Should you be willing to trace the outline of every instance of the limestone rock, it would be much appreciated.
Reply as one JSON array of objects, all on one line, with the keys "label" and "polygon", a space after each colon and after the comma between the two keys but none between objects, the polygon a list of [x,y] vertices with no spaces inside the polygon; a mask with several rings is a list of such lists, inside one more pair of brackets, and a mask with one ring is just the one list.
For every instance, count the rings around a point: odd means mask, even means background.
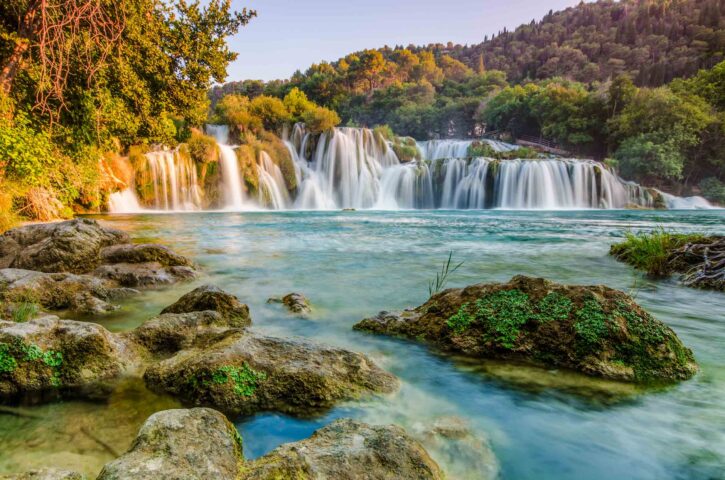
[{"label": "limestone rock", "polygon": [[48,469],[35,470],[19,474],[0,475],[0,480],[83,480],[84,478],[81,474],[74,472],[50,468]]},{"label": "limestone rock", "polygon": [[240,302],[238,298],[228,293],[213,285],[203,285],[184,295],[176,302],[162,310],[161,314],[174,313],[185,313],[207,311],[215,311],[228,321],[228,326],[239,328],[247,326],[251,324],[248,306]]},{"label": "limestone rock", "polygon": [[566,286],[538,278],[516,276],[509,283],[473,285],[462,289],[449,289],[432,296],[424,305],[399,313],[382,312],[375,317],[362,320],[353,328],[371,332],[420,339],[433,343],[445,350],[475,358],[489,358],[523,362],[551,368],[566,368],[594,376],[632,382],[669,382],[687,379],[695,374],[697,367],[691,351],[683,346],[676,334],[641,308],[625,293],[603,286]]},{"label": "limestone rock", "polygon": [[199,479],[236,480],[243,463],[243,455],[241,439],[233,425],[219,412],[205,408],[167,410],[153,414],[142,426],[137,437],[128,452],[105,466],[97,480],[182,480]]},{"label": "limestone rock", "polygon": [[290,293],[281,298],[273,297],[268,299],[266,303],[281,303],[291,312],[300,315],[308,315],[311,311],[310,303],[307,298],[303,295],[299,293]]}]

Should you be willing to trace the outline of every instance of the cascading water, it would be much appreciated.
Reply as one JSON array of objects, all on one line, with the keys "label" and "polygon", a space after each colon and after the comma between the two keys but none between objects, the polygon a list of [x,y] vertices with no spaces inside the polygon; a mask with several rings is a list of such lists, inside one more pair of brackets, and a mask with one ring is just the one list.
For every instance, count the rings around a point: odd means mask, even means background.
[{"label": "cascading water", "polygon": [[225,125],[207,125],[206,129],[209,134],[215,137],[219,150],[219,164],[221,171],[221,186],[224,202],[224,208],[234,210],[242,210],[245,206],[245,198],[236,154],[233,147],[229,145],[229,127]]},{"label": "cascading water", "polygon": [[178,151],[163,150],[144,154],[147,163],[146,169],[143,173],[147,180],[143,183],[151,183],[153,190],[153,208],[157,210],[188,211],[201,209],[202,200],[201,191],[198,184],[195,164],[190,158],[179,155]]},{"label": "cascading water", "polygon": [[[216,126],[206,127],[219,141],[224,207],[236,209],[252,209],[256,208],[324,210],[346,208],[373,209],[566,209],[652,207],[657,203],[658,192],[621,179],[597,162],[578,159],[497,160],[489,158],[470,158],[468,154],[473,140],[434,140],[417,143],[422,159],[404,163],[400,161],[389,144],[371,130],[355,128],[336,128],[319,135],[312,135],[299,123],[283,140],[292,158],[297,188],[288,192],[282,172],[266,152],[261,152],[258,159],[259,193],[255,201],[245,199],[236,156],[228,142],[228,128]],[[195,198],[195,170],[179,164],[171,152],[147,154],[154,178],[155,207],[159,209],[187,209],[200,205]],[[707,208],[710,204],[698,197],[687,199],[662,194],[660,199],[671,208]],[[480,140],[487,143],[496,151],[514,151],[516,146],[493,140]],[[113,211],[126,211],[130,207],[118,198],[111,204]]]}]

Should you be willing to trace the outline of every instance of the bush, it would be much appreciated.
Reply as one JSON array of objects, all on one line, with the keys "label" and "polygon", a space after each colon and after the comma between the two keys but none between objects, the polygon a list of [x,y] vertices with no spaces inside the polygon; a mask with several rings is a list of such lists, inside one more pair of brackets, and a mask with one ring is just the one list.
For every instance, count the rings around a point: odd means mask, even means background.
[{"label": "bush", "polygon": [[198,163],[206,163],[215,161],[218,157],[218,150],[216,140],[212,137],[203,134],[196,130],[192,130],[191,135],[187,143],[190,155],[192,160]]},{"label": "bush", "polygon": [[721,204],[725,204],[725,184],[716,178],[710,177],[703,180],[698,184],[704,197],[710,200]]},{"label": "bush", "polygon": [[619,163],[622,174],[628,178],[640,179],[651,177],[676,180],[681,178],[685,160],[676,139],[671,137],[663,138],[657,134],[642,134],[635,137],[627,138],[615,153],[615,158]]},{"label": "bush", "polygon": [[0,123],[0,171],[4,171],[5,176],[11,180],[15,180],[27,185],[38,186],[46,182],[44,178],[46,172],[52,165],[52,159],[54,155],[54,147],[49,136],[44,132],[39,132],[31,128],[23,116],[18,115],[14,124],[7,122]]},{"label": "bush", "polygon": [[260,119],[264,128],[270,131],[277,132],[287,123],[291,121],[291,117],[284,104],[279,98],[261,95],[250,102],[249,108],[249,112],[256,117]]},{"label": "bush", "polygon": [[337,113],[324,107],[319,107],[319,106],[307,111],[303,115],[303,120],[308,130],[315,135],[331,129],[340,124],[341,120]]}]

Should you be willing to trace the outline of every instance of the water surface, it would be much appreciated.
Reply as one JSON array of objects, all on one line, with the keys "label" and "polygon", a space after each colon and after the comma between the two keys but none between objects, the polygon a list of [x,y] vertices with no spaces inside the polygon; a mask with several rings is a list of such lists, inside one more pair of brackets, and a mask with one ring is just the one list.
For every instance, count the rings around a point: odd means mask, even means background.
[{"label": "water surface", "polygon": [[[195,284],[211,282],[237,295],[250,306],[255,330],[274,335],[302,337],[367,353],[403,381],[400,393],[389,397],[345,404],[317,418],[298,419],[271,413],[236,420],[249,457],[257,457],[285,442],[298,440],[337,417],[350,416],[372,423],[396,423],[414,432],[423,431],[441,416],[459,416],[492,445],[504,479],[717,479],[725,477],[725,294],[683,288],[673,280],[651,281],[608,256],[608,248],[628,230],[648,230],[660,225],[675,230],[725,234],[724,211],[653,212],[617,211],[523,212],[501,211],[355,212],[271,212],[108,216],[99,219],[147,241],[160,241],[196,259],[205,273]],[[551,372],[490,362],[483,365],[437,355],[421,345],[352,331],[352,324],[376,312],[418,305],[428,299],[428,283],[450,252],[465,265],[452,277],[449,286],[507,280],[517,274],[543,276],[559,282],[606,285],[631,292],[644,307],[673,328],[694,353],[703,370],[693,380],[671,387],[648,391],[562,372]],[[47,464],[73,467],[93,476],[112,455],[95,441],[68,442],[69,434],[82,418],[102,441],[120,452],[129,447],[133,434],[150,410],[175,404],[170,399],[156,397],[137,386],[117,395],[125,400],[101,404],[70,402],[35,408],[42,419],[0,417],[0,472]],[[188,284],[146,293],[126,303],[120,311],[98,322],[115,331],[131,329],[194,286]],[[292,317],[279,306],[265,304],[267,297],[302,291],[314,304],[314,312],[308,320]],[[480,478],[468,459],[436,451],[432,453],[453,478]],[[109,431],[109,418],[116,418],[118,432]]]}]

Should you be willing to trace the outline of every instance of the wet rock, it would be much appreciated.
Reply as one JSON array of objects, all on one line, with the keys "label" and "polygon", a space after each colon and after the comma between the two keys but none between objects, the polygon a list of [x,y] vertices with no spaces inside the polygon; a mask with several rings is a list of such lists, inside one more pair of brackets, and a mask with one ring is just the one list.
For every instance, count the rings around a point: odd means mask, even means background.
[{"label": "wet rock", "polygon": [[263,480],[279,478],[333,479],[337,480],[380,479],[396,479],[409,480],[440,479],[444,477],[438,466],[419,443],[413,439],[401,428],[393,425],[385,426],[372,426],[348,419],[341,419],[317,431],[308,439],[298,442],[283,445],[263,457],[246,465],[241,476],[242,480]]},{"label": "wet rock", "polygon": [[148,262],[133,264],[129,263],[105,264],[98,267],[93,273],[95,276],[117,282],[120,286],[134,288],[173,284],[178,282],[192,279],[196,276],[196,272],[192,267],[184,266],[165,266],[157,262]]},{"label": "wet rock", "polygon": [[28,225],[11,230],[0,236],[0,268],[14,268],[47,272],[89,273],[101,263],[101,251],[104,247],[130,242],[128,235],[121,231],[101,226],[95,220],[85,219],[76,219],[62,222]]},{"label": "wet rock", "polygon": [[19,474],[0,475],[0,480],[84,480],[84,478],[81,474],[74,472],[51,468],[47,469],[36,470]]},{"label": "wet rock", "polygon": [[163,245],[155,244],[122,244],[104,248],[101,252],[101,263],[111,264],[126,263],[136,264],[154,262],[166,267],[177,266],[182,266],[193,267],[193,263],[187,258],[174,252],[169,248]]},{"label": "wet rock", "polygon": [[69,310],[84,314],[97,314],[109,312],[118,308],[109,301],[129,294],[125,289],[118,289],[110,282],[88,275],[80,275],[68,273],[46,273],[34,271],[8,268],[0,270],[0,299],[9,303],[34,303],[51,310]]},{"label": "wet rock", "polygon": [[114,461],[107,464],[99,475],[98,480],[154,480],[163,478],[169,480],[205,479],[236,480],[243,464],[243,454],[241,440],[234,426],[219,412],[205,408],[186,409],[160,411],[149,417],[140,430],[129,451]]},{"label": "wet rock", "polygon": [[237,321],[230,322],[229,319],[214,311],[207,310],[199,312],[162,314],[145,322],[127,335],[134,341],[155,355],[169,355],[188,348],[205,346],[217,340],[232,328],[236,328]]},{"label": "wet rock", "polygon": [[301,341],[268,337],[246,332],[231,330],[226,337],[213,345],[184,350],[172,357],[148,367],[144,376],[147,386],[153,390],[168,393],[193,406],[212,406],[232,416],[266,410],[274,410],[294,414],[303,414],[327,409],[339,401],[351,399],[376,392],[385,393],[394,391],[398,384],[395,377],[381,369],[364,355],[344,350]]},{"label": "wet rock", "polygon": [[437,294],[419,307],[399,313],[382,312],[375,317],[363,320],[353,327],[358,330],[425,340],[449,351],[476,358],[489,358],[528,363],[552,368],[566,368],[594,376],[632,382],[669,382],[688,379],[698,370],[691,351],[684,347],[674,332],[642,309],[625,293],[603,286],[569,286],[557,284],[544,279],[516,276],[509,283],[473,285],[462,289],[450,289]]},{"label": "wet rock", "polygon": [[216,312],[228,321],[228,327],[241,328],[251,324],[248,306],[240,302],[236,296],[232,295],[213,285],[203,285],[184,295],[176,302],[162,310],[161,314],[174,313],[185,313],[205,311],[212,311]]},{"label": "wet rock", "polygon": [[0,401],[6,402],[21,401],[25,403],[36,403],[64,397],[81,397],[90,398],[106,396],[116,380],[135,366],[138,357],[134,349],[99,325],[91,323],[60,319],[54,316],[45,316],[23,323],[0,321]]},{"label": "wet rock", "polygon": [[281,303],[291,312],[300,315],[308,315],[311,311],[310,303],[307,298],[303,295],[299,293],[290,293],[281,298],[277,297],[268,298],[267,303]]}]

